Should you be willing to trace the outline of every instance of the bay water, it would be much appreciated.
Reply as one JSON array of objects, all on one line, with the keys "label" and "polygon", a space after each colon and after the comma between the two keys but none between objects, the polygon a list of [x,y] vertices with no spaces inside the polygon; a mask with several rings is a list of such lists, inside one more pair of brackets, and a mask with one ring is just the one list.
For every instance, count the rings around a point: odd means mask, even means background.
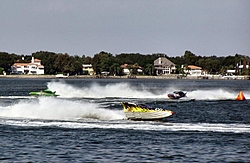
[{"label": "bay water", "polygon": [[[36,79],[0,78],[0,145],[0,162],[250,162],[250,80],[200,80],[156,79]],[[172,110],[175,114],[161,121],[135,121],[127,120],[120,102],[145,103],[150,106]],[[32,91],[39,91],[49,89],[60,95],[59,97],[33,97],[28,94]],[[167,94],[177,90],[187,91],[188,100],[172,100],[167,98]],[[242,90],[247,100],[243,101],[235,101],[238,92]]]}]

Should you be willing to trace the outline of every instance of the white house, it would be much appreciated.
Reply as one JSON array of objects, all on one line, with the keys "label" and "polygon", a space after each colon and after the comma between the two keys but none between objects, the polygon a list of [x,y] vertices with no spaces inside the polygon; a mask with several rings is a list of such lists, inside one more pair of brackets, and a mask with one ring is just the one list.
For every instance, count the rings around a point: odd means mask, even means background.
[{"label": "white house", "polygon": [[203,68],[193,65],[188,65],[188,67],[184,67],[184,72],[189,75],[194,76],[199,76],[206,75],[206,73],[201,69]]},{"label": "white house", "polygon": [[18,62],[14,63],[11,67],[12,72],[10,73],[15,74],[35,74],[37,75],[44,74],[44,67],[41,63],[41,60],[37,59],[34,59],[34,57],[32,57],[31,63],[24,63]]}]

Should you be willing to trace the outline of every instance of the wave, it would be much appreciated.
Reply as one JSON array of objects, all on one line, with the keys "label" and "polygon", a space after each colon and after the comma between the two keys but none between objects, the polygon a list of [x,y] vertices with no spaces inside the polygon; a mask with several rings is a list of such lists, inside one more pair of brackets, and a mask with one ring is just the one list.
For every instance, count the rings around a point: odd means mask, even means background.
[{"label": "wave", "polygon": [[31,100],[23,100],[13,104],[9,106],[0,106],[0,116],[10,118],[21,118],[42,119],[65,120],[74,120],[80,118],[88,118],[104,120],[116,119],[120,119],[124,118],[124,114],[123,114],[122,110],[117,111],[115,110],[111,110],[103,108],[98,104],[88,102],[80,101],[71,101],[63,99],[53,98],[41,97],[43,98],[39,98]]},{"label": "wave", "polygon": [[137,98],[154,97],[155,95],[150,92],[143,90],[138,91],[137,89],[139,88],[135,87],[134,87],[127,83],[118,83],[108,84],[104,86],[102,86],[96,83],[93,83],[90,87],[84,86],[80,88],[61,82],[49,82],[48,84],[48,88],[57,92],[60,96],[61,97],[68,98],[77,98],[75,97],[82,98],[97,98],[116,97]]},{"label": "wave", "polygon": [[0,99],[30,99],[35,98],[37,97],[31,96],[0,96]]},{"label": "wave", "polygon": [[250,124],[220,124],[198,123],[172,123],[166,122],[168,123],[160,122],[145,122],[141,121],[137,122],[125,120],[105,121],[96,120],[92,120],[66,121],[42,121],[38,120],[6,119],[1,119],[0,122],[1,125],[24,126],[22,127],[54,127],[65,128],[78,129],[85,128],[83,129],[89,128],[116,129],[133,130],[156,131],[182,131],[205,132],[219,132],[242,133],[250,133]]},{"label": "wave", "polygon": [[[167,96],[168,93],[172,93],[174,91],[179,89],[175,87],[169,87],[158,89],[152,89],[154,88],[149,89],[143,85],[138,86],[134,86],[128,83],[115,83],[104,85],[105,86],[95,83],[89,86],[76,87],[61,81],[59,82],[50,82],[47,84],[48,88],[56,92],[60,95],[59,98],[141,98],[141,99],[145,98],[164,99],[168,99]],[[201,90],[197,90],[187,91],[187,95],[189,99],[204,100],[234,100],[237,96],[239,92],[221,89],[215,89],[205,90],[199,89]],[[250,91],[244,92],[246,98],[250,95]],[[185,90],[182,91],[186,92]]]}]

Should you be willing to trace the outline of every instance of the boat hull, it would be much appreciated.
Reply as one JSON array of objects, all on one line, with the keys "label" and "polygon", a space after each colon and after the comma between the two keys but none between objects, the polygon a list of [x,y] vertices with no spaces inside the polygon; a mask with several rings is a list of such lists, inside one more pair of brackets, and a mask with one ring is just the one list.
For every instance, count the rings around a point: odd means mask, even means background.
[{"label": "boat hull", "polygon": [[173,94],[168,94],[168,98],[173,99],[180,99],[181,97],[180,96],[176,96]]},{"label": "boat hull", "polygon": [[161,120],[172,115],[172,112],[160,111],[156,112],[124,112],[127,118],[131,120]]},{"label": "boat hull", "polygon": [[181,91],[174,91],[174,92],[167,95],[169,97],[167,98],[174,99],[179,99],[185,97],[186,97],[186,93],[185,93]]},{"label": "boat hull", "polygon": [[53,92],[49,90],[43,90],[45,91],[35,92],[30,92],[29,95],[34,96],[49,96],[52,97],[50,96],[55,97],[60,96],[54,93],[56,92]]},{"label": "boat hull", "polygon": [[47,96],[52,97],[56,97],[60,95],[50,94],[46,94],[38,92],[30,92],[29,95],[34,96],[44,96],[49,97]]}]

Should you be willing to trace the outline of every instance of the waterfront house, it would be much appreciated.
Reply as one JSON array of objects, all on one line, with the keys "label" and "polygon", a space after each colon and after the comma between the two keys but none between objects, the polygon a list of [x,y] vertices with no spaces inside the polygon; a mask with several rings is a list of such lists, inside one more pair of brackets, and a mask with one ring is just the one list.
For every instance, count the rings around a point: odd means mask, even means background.
[{"label": "waterfront house", "polygon": [[32,59],[30,63],[24,63],[18,62],[14,63],[11,67],[11,74],[19,74],[38,75],[44,74],[44,66],[41,64],[41,60],[37,59],[36,60],[33,56]]},{"label": "waterfront house", "polygon": [[82,67],[83,74],[88,75],[94,75],[95,73],[94,72],[94,68],[93,70],[92,64],[83,64]]},{"label": "waterfront house", "polygon": [[205,71],[202,70],[202,68],[194,65],[189,65],[186,67],[184,67],[184,72],[189,75],[194,76],[201,76],[206,75]]},{"label": "waterfront house", "polygon": [[175,64],[168,59],[164,57],[160,57],[154,61],[154,65],[156,72],[157,75],[163,75],[172,74],[176,72],[176,69]]}]

